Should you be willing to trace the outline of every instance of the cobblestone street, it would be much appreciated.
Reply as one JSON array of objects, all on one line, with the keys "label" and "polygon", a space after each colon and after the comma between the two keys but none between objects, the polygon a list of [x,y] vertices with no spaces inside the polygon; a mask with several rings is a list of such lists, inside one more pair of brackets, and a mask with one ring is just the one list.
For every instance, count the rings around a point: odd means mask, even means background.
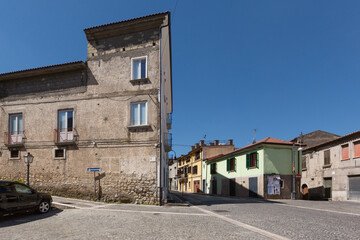
[{"label": "cobblestone street", "polygon": [[[184,194],[184,199],[192,204],[190,207],[178,206],[166,207],[126,204],[109,204],[53,197],[62,209],[56,209],[45,215],[30,214],[7,216],[0,221],[0,239],[359,239],[357,226],[360,221],[360,203],[352,202],[324,202],[286,201],[273,201],[269,202],[255,199],[241,199],[188,194]],[[179,198],[182,194],[176,193]]]}]

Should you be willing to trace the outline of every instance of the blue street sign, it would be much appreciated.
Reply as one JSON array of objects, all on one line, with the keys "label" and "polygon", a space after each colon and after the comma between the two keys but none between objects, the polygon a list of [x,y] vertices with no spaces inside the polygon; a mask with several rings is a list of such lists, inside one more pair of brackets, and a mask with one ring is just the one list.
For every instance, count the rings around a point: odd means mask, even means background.
[{"label": "blue street sign", "polygon": [[90,172],[97,172],[101,171],[101,168],[87,168],[87,171]]}]

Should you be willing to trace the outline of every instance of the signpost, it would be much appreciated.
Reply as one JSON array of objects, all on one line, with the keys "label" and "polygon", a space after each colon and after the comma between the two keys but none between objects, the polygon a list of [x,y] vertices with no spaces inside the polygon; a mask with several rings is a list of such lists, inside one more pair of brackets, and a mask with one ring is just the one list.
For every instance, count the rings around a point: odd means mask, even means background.
[{"label": "signpost", "polygon": [[[87,171],[90,172],[94,172],[94,196],[96,199],[96,175],[95,177],[96,172],[100,172],[101,170],[101,168],[87,168]],[[99,191],[100,189],[100,184],[99,186]]]},{"label": "signpost", "polygon": [[296,177],[296,179],[301,179],[301,174],[297,174]]}]

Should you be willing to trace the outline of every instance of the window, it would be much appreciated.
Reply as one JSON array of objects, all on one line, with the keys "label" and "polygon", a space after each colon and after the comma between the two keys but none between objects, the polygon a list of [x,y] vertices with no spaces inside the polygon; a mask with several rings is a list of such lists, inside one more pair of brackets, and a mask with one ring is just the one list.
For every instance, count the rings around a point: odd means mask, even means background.
[{"label": "window", "polygon": [[199,167],[195,166],[192,168],[192,172],[195,176],[197,173],[197,168]]},{"label": "window", "polygon": [[74,111],[72,110],[60,110],[58,113],[58,141],[61,142],[73,141],[74,137],[73,129],[74,127]]},{"label": "window", "polygon": [[147,123],[147,103],[145,102],[141,102],[143,103],[132,103],[131,106],[131,125],[135,126],[146,125]]},{"label": "window", "polygon": [[22,143],[23,137],[23,118],[21,113],[19,114],[13,114],[9,115],[9,143],[12,144]]},{"label": "window", "polygon": [[54,152],[54,157],[57,158],[61,158],[65,159],[65,149],[55,149]]},{"label": "window", "polygon": [[73,114],[73,110],[67,110],[63,111],[59,111],[59,130],[62,132],[69,131],[73,131],[73,125],[74,121]]},{"label": "window", "polygon": [[144,57],[132,58],[132,79],[140,79],[147,78],[147,58],[145,55]]},{"label": "window", "polygon": [[302,156],[302,169],[306,169],[307,168],[306,161],[306,156]]},{"label": "window", "polygon": [[14,114],[10,115],[10,123],[9,130],[11,135],[16,134],[22,133],[23,129],[23,123],[22,114]]},{"label": "window", "polygon": [[330,160],[330,150],[326,150],[325,152],[324,150],[324,165],[330,165],[331,161]]},{"label": "window", "polygon": [[32,194],[32,190],[26,186],[19,184],[14,184],[16,192],[21,193],[28,194]]},{"label": "window", "polygon": [[360,141],[356,142],[354,144],[354,157],[360,157]]},{"label": "window", "polygon": [[246,156],[246,168],[258,168],[258,153],[256,152],[248,154]]},{"label": "window", "polygon": [[12,186],[6,185],[0,185],[0,194],[3,193],[11,193],[12,192],[11,187]]},{"label": "window", "polygon": [[200,157],[200,152],[197,152],[196,155],[196,159],[199,159]]},{"label": "window", "polygon": [[192,169],[190,165],[188,168],[188,173],[191,174],[191,169]]},{"label": "window", "polygon": [[19,152],[19,150],[15,149],[11,150],[10,151],[10,158],[19,158],[20,157]]},{"label": "window", "polygon": [[232,172],[235,171],[236,166],[235,168],[236,161],[235,158],[230,158],[232,159],[227,159],[227,170],[228,172]]},{"label": "window", "polygon": [[190,162],[190,158],[189,156],[186,160],[186,163]]},{"label": "window", "polygon": [[349,145],[347,144],[345,145],[343,145],[342,148],[342,160],[350,159],[349,158]]},{"label": "window", "polygon": [[212,163],[210,166],[210,170],[211,174],[216,174],[216,163]]}]

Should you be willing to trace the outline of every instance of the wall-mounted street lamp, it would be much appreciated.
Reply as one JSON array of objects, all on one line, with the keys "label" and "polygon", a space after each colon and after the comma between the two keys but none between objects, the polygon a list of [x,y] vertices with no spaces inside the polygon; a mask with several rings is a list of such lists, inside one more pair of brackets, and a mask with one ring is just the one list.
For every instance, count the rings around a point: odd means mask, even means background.
[{"label": "wall-mounted street lamp", "polygon": [[33,161],[34,156],[29,152],[28,153],[24,155],[24,161],[27,165],[27,184],[29,187],[29,175],[30,165]]}]

